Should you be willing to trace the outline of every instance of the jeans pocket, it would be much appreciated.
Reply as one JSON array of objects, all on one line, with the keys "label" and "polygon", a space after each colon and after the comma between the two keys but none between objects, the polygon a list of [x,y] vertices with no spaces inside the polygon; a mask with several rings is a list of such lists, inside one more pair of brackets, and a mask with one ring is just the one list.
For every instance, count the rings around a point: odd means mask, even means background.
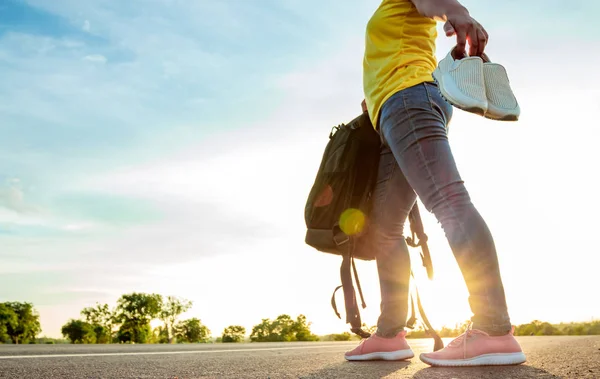
[{"label": "jeans pocket", "polygon": [[431,87],[435,87],[433,88],[437,89],[439,88],[437,82],[433,81],[434,82],[424,82],[425,85]]},{"label": "jeans pocket", "polygon": [[439,90],[438,84],[434,82],[427,82],[425,83],[432,107],[435,110],[441,114],[445,122],[446,129],[452,118],[453,112],[453,106],[449,102],[444,99]]}]

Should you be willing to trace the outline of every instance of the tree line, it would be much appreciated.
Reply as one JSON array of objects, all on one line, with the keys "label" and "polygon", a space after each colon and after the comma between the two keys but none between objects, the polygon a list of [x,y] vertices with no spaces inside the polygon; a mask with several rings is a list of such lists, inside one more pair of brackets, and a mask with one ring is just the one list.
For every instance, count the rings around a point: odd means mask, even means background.
[{"label": "tree line", "polygon": [[[173,296],[164,297],[160,294],[132,292],[121,296],[114,307],[104,304],[97,303],[92,307],[87,307],[81,310],[81,318],[68,320],[61,328],[62,337],[75,344],[146,343],[205,343],[213,341],[210,329],[197,318],[179,320],[180,316],[192,307],[193,301]],[[24,344],[42,342],[49,343],[62,342],[54,339],[35,339],[41,332],[38,312],[31,303],[7,302],[0,304],[0,343]],[[267,318],[253,328],[250,337],[250,342],[299,341],[315,341],[319,338],[310,331],[310,323],[304,315],[300,315],[295,319],[288,315],[283,314],[272,320]],[[220,336],[216,338],[216,342],[231,343],[246,341],[246,328],[239,325],[230,325],[224,329]],[[163,323],[155,328],[151,328],[151,321],[158,319]]]},{"label": "tree line", "polygon": [[[515,326],[514,336],[549,336],[572,335],[600,335],[600,320],[590,321],[592,322],[568,323],[552,324],[537,320],[535,320],[530,323]],[[469,325],[469,321],[457,324],[452,328],[445,326],[436,331],[443,338],[456,337],[463,333]],[[407,334],[407,338],[426,338],[429,336],[422,326],[411,331]]]},{"label": "tree line", "polygon": [[[295,319],[285,313],[274,319],[265,318],[252,328],[248,338],[245,327],[238,325],[231,325],[224,329],[220,336],[213,338],[210,329],[197,318],[180,320],[180,316],[192,307],[192,301],[174,296],[133,292],[121,296],[114,307],[97,303],[92,307],[87,307],[81,310],[81,318],[68,320],[61,328],[61,333],[68,342],[80,344],[135,343],[195,343],[220,342],[227,343],[246,342],[337,341],[355,340],[359,338],[347,332],[319,337],[310,331],[311,324],[304,315],[298,315]],[[0,343],[26,344],[31,343],[54,343],[63,341],[36,337],[42,332],[38,313],[30,302],[5,302],[0,304]],[[600,335],[600,320],[584,323],[571,323],[553,324],[536,320],[530,323],[520,325],[515,328],[515,335],[522,336],[575,335]],[[455,337],[464,332],[468,325],[468,321],[456,324],[453,328],[445,326],[437,331],[442,338]],[[409,331],[407,338],[428,338],[427,332],[420,327]],[[375,333],[376,326],[363,325],[363,329]],[[151,327],[151,320],[160,320],[162,324],[155,328]]]},{"label": "tree line", "polygon": [[600,320],[589,322],[552,324],[536,320],[528,324],[519,325],[515,329],[515,334],[522,336],[535,336],[578,335],[600,335]]}]

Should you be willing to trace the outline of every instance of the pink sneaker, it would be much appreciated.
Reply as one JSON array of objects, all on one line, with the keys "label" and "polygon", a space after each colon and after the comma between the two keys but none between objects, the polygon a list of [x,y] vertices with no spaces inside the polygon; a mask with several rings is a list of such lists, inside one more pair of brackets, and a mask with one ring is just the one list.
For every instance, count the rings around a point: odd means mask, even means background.
[{"label": "pink sneaker", "polygon": [[346,360],[351,361],[384,360],[406,360],[414,357],[414,354],[406,340],[406,331],[402,331],[393,338],[385,338],[372,334],[369,338],[362,340],[359,346],[345,354]]},{"label": "pink sneaker", "polygon": [[444,348],[436,352],[420,354],[420,358],[423,362],[433,366],[474,366],[497,365],[513,365],[525,363],[526,358],[519,344],[514,337],[514,325],[510,333],[503,336],[491,336],[482,331],[469,329],[451,342]]}]

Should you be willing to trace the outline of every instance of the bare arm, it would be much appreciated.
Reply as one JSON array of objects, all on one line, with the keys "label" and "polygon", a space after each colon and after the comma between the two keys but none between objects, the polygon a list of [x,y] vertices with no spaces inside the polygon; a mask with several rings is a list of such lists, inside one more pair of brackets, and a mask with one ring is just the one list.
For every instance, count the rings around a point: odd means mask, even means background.
[{"label": "bare arm", "polygon": [[411,0],[421,15],[439,21],[445,21],[444,29],[447,36],[451,36],[456,35],[457,41],[455,52],[456,58],[460,58],[465,55],[466,42],[470,45],[469,52],[469,56],[482,56],[489,37],[483,26],[470,16],[469,11],[461,4],[456,0]]},{"label": "bare arm", "polygon": [[431,18],[437,21],[448,21],[448,15],[453,14],[460,13],[468,15],[469,11],[456,0],[410,0],[416,7],[420,14],[425,17]]}]

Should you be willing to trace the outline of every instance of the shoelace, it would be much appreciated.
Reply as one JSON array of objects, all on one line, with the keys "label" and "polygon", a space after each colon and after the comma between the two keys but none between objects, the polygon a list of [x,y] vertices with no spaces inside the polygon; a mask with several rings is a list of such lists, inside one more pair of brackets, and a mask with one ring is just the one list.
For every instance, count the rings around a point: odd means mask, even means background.
[{"label": "shoelace", "polygon": [[461,335],[456,338],[448,344],[448,347],[457,347],[461,345],[462,343],[463,347],[463,359],[466,359],[467,355],[467,341],[470,337],[471,335],[478,334],[477,330],[473,330],[472,327],[472,323],[470,323],[465,332]]}]

